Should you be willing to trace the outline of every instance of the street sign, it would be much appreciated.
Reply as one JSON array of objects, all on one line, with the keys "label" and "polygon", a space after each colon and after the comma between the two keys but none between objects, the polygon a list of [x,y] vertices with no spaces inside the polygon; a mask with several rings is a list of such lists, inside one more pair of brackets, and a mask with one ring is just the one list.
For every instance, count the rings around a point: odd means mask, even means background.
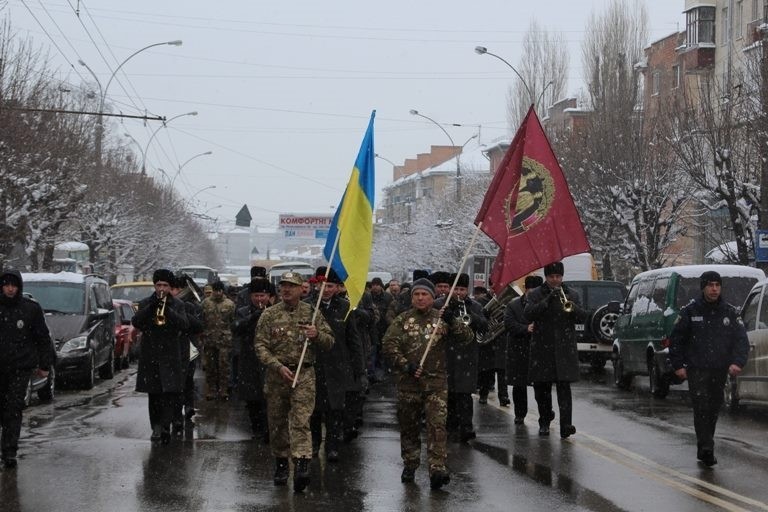
[{"label": "street sign", "polygon": [[765,263],[763,262],[768,262],[768,230],[756,230],[757,243],[755,245],[755,261]]}]

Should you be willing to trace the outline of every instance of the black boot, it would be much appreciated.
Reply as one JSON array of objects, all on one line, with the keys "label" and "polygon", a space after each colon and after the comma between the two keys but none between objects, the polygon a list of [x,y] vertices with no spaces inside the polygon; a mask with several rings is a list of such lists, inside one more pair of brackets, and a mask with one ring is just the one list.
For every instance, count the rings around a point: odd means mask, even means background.
[{"label": "black boot", "polygon": [[566,426],[561,426],[560,433],[561,438],[565,439],[572,435],[576,433],[576,429],[575,426],[571,425],[564,425]]},{"label": "black boot", "polygon": [[415,468],[411,468],[405,467],[402,472],[401,477],[401,482],[404,483],[410,483],[414,482],[415,478]]},{"label": "black boot", "polygon": [[155,442],[159,442],[161,439],[162,428],[158,423],[157,425],[153,425],[152,428],[151,441]]},{"label": "black boot", "polygon": [[430,476],[430,485],[431,489],[435,490],[439,489],[450,482],[450,476],[446,469],[434,470]]},{"label": "black boot", "polygon": [[285,486],[287,483],[289,475],[289,466],[287,458],[275,458],[274,485],[279,486]]},{"label": "black boot", "polygon": [[298,458],[294,460],[294,492],[301,492],[308,486],[310,479],[309,467],[311,459],[307,458]]}]

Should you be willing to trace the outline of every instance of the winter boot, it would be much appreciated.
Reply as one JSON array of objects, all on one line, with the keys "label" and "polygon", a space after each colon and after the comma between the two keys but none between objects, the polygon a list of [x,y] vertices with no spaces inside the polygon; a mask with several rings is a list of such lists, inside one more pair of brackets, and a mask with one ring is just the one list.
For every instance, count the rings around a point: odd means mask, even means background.
[{"label": "winter boot", "polygon": [[289,466],[287,458],[275,458],[274,485],[279,486],[285,486],[287,483],[289,475]]},{"label": "winter boot", "polygon": [[309,467],[311,459],[307,458],[296,458],[294,461],[294,492],[298,493],[303,491],[308,486],[310,479]]},{"label": "winter boot", "polygon": [[446,469],[436,469],[431,473],[430,478],[430,485],[431,489],[435,490],[439,489],[450,482],[450,476]]}]

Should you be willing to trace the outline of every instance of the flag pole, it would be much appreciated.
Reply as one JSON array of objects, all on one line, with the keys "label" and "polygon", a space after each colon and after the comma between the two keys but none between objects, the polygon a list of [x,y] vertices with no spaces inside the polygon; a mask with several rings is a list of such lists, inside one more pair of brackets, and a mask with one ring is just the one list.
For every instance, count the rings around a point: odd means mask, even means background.
[{"label": "flag pole", "polygon": [[[459,278],[460,273],[464,266],[474,245],[483,223],[479,222],[470,242],[465,252],[457,273],[445,302],[445,303],[441,309],[441,314],[447,307],[453,294]],[[443,319],[441,317],[436,324],[431,334],[424,352],[419,363],[419,368],[423,367],[424,362],[430,350],[437,332]]]},{"label": "flag pole", "polygon": [[[323,294],[330,271],[332,262],[337,249],[341,231],[337,230],[336,236],[329,260],[329,263],[326,269],[325,275],[319,291],[317,301],[313,313],[310,325],[314,325],[318,315],[319,309]],[[309,340],[305,339],[301,354],[292,385],[292,389],[296,387],[303,362],[308,346]]]}]

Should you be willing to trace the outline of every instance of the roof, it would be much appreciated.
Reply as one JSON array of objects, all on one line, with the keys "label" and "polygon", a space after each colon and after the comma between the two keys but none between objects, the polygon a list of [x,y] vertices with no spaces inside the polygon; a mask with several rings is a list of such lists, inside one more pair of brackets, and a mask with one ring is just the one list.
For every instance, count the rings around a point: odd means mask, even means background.
[{"label": "roof", "polygon": [[716,264],[708,264],[706,265],[689,265],[669,267],[651,270],[643,272],[637,275],[634,279],[665,275],[673,272],[685,278],[698,278],[706,271],[713,271],[717,272],[723,277],[751,277],[760,280],[765,278],[764,272],[760,269],[753,267],[738,265]]},{"label": "roof", "polygon": [[24,283],[33,282],[57,282],[79,284],[83,283],[88,276],[101,280],[98,276],[92,276],[78,273],[68,272],[59,272],[57,273],[22,273],[22,279]]}]

